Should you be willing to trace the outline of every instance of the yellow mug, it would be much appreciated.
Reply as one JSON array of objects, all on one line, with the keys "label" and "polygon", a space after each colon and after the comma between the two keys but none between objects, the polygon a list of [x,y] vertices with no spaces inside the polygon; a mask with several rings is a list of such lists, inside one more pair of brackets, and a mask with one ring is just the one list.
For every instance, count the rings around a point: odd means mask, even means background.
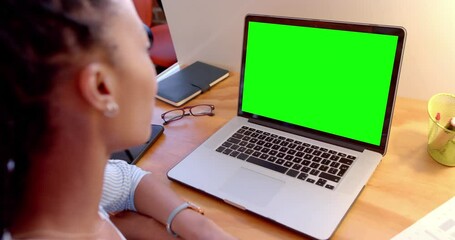
[{"label": "yellow mug", "polygon": [[431,157],[436,161],[447,166],[455,166],[455,95],[447,93],[440,93],[431,97],[428,103],[429,124],[428,145],[428,151]]}]

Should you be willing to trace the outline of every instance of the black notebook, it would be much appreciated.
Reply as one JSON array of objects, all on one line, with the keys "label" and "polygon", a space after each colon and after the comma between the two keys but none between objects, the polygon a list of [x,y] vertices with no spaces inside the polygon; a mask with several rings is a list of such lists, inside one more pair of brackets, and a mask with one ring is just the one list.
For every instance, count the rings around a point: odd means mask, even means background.
[{"label": "black notebook", "polygon": [[209,90],[214,85],[229,76],[229,71],[212,65],[197,61],[157,83],[158,87],[157,98],[174,106],[180,106],[187,102],[198,95]]}]

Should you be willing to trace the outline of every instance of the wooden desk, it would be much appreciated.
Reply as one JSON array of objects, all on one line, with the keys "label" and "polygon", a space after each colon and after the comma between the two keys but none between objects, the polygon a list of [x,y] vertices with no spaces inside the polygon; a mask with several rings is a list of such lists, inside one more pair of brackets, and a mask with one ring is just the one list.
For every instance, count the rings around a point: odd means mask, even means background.
[{"label": "wooden desk", "polygon": [[[428,119],[425,101],[398,98],[395,108],[391,136],[389,140],[388,151],[378,168],[334,234],[332,239],[389,239],[406,228],[451,197],[455,195],[455,168],[443,166],[431,159],[426,150]],[[240,210],[212,197],[196,191],[182,185],[169,181],[166,176],[168,170],[182,159],[231,118],[236,115],[239,74],[235,74],[190,102],[191,105],[202,103],[214,104],[216,116],[210,117],[186,117],[165,127],[164,134],[146,154],[138,165],[157,174],[165,183],[169,185],[185,199],[195,202],[206,210],[206,214],[218,224],[227,231],[241,239],[305,239],[302,235],[258,216]],[[153,123],[162,124],[160,114],[173,107],[158,101],[154,114]]]}]

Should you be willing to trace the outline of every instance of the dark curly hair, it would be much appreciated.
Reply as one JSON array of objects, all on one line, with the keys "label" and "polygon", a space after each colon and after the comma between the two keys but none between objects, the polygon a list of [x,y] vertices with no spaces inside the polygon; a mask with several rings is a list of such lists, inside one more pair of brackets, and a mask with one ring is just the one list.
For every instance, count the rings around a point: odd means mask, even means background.
[{"label": "dark curly hair", "polygon": [[[101,17],[108,7],[107,0],[0,0],[0,7],[0,178],[0,226],[2,230],[9,227],[12,221],[13,215],[21,205],[22,193],[31,155],[46,147],[49,143],[46,138],[51,132],[48,119],[49,94],[58,81],[65,81],[57,76],[74,68],[79,64],[76,60],[78,55],[85,54],[99,45],[107,49],[107,45],[102,38],[102,22]],[[90,8],[90,14],[84,13]],[[105,51],[107,57],[109,50]]]}]

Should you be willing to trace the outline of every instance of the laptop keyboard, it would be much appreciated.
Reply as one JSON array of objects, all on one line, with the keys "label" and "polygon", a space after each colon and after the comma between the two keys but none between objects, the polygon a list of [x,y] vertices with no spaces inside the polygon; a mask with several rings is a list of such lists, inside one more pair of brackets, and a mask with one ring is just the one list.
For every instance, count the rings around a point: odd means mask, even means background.
[{"label": "laptop keyboard", "polygon": [[249,127],[243,126],[241,128],[217,148],[216,151],[238,159],[246,161],[287,175],[318,186],[324,187],[331,190],[334,190],[356,158],[357,157],[351,155],[299,141]]}]

